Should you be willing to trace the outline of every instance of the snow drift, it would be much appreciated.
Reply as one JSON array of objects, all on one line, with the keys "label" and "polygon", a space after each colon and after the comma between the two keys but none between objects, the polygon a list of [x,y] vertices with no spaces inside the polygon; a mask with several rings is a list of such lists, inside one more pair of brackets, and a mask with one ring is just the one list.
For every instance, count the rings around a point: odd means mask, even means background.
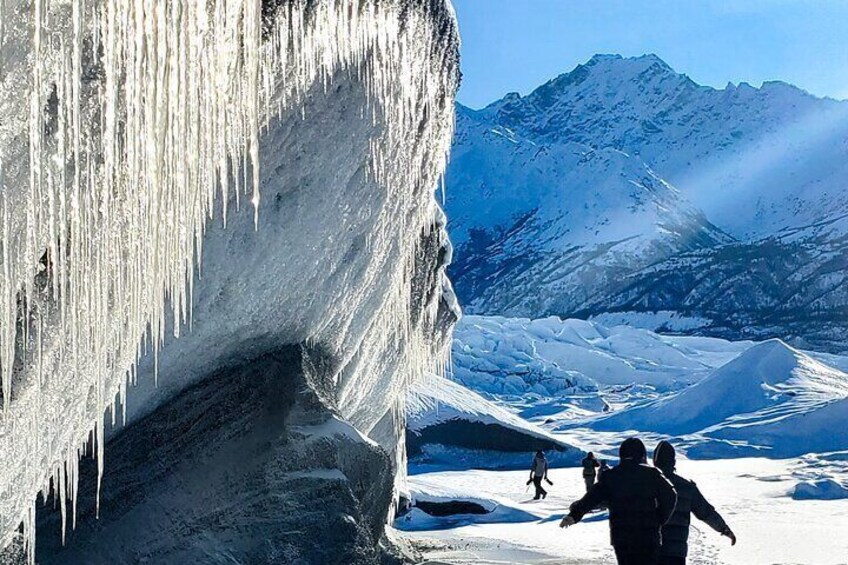
[{"label": "snow drift", "polygon": [[[438,370],[449,327],[456,315],[443,268],[450,254],[442,216],[432,197],[451,140],[458,42],[452,8],[444,1],[241,1],[128,3],[112,1],[7,1],[0,3],[0,91],[22,95],[0,97],[0,264],[0,362],[4,410],[0,416],[0,547],[12,542],[21,523],[31,561],[37,496],[55,497],[63,527],[74,523],[80,487],[99,488],[103,475],[107,414],[130,425],[157,416],[185,390],[221,370],[232,370],[290,344],[298,346],[303,385],[315,395],[308,420],[344,419],[396,457],[401,457],[405,386],[426,370]],[[79,457],[93,451],[95,480],[80,479]],[[388,502],[372,505],[365,520],[385,519]],[[101,547],[109,534],[93,532],[86,546]],[[122,528],[141,528],[141,522],[123,522]],[[241,407],[221,418],[236,418]]]},{"label": "snow drift", "polygon": [[754,452],[769,456],[786,457],[812,452],[836,451],[848,447],[848,375],[822,363],[778,340],[771,340],[754,346],[701,381],[671,397],[623,411],[593,423],[593,428],[611,430],[637,429],[678,436],[697,434],[716,441],[688,449],[689,456],[715,456],[720,453],[747,454]]},{"label": "snow drift", "polygon": [[583,454],[579,450],[563,442],[541,428],[523,419],[506,409],[486,400],[474,392],[448,379],[432,376],[412,386],[407,402],[407,446],[412,470],[420,470],[423,466],[455,469],[468,468],[522,468],[529,465],[535,450],[546,450],[552,465],[575,465]]}]

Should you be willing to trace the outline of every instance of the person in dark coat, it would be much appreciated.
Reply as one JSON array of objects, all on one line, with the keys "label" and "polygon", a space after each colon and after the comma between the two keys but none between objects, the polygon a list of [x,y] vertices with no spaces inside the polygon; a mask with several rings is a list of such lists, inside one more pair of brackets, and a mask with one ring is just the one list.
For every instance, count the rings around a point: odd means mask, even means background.
[{"label": "person in dark coat", "polygon": [[647,454],[644,444],[637,438],[629,438],[622,443],[619,450],[620,464],[604,472],[600,479],[585,496],[570,506],[569,512],[560,523],[560,527],[568,527],[580,521],[587,512],[601,505],[608,505],[611,540],[619,565],[657,565],[661,540],[661,529],[672,514],[677,500],[677,495],[672,485],[659,470],[647,465]]},{"label": "person in dark coat", "polygon": [[706,500],[695,483],[675,474],[676,454],[673,446],[668,441],[661,441],[654,450],[653,459],[655,467],[659,469],[677,490],[678,498],[676,507],[671,517],[662,530],[662,543],[660,549],[659,565],[685,565],[688,552],[688,540],[691,513],[699,519],[721,534],[728,537],[734,546],[736,542],[735,535],[713,506]]},{"label": "person in dark coat", "polygon": [[548,464],[544,452],[539,449],[536,454],[531,465],[530,478],[527,483],[528,485],[532,482],[535,488],[535,493],[534,500],[544,499],[547,495],[547,491],[542,486],[542,481],[546,480],[550,486],[554,484],[547,478],[548,468]]},{"label": "person in dark coat", "polygon": [[596,470],[600,465],[592,452],[589,452],[586,457],[582,460],[581,464],[583,469],[582,473],[585,484],[586,492],[588,492],[595,483],[596,474]]}]

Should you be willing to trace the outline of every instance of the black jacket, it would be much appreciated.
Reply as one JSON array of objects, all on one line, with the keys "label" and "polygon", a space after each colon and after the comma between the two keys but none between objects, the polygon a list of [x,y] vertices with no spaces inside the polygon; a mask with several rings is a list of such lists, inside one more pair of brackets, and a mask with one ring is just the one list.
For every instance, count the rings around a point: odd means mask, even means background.
[{"label": "black jacket", "polygon": [[627,551],[635,549],[657,547],[661,546],[661,528],[672,514],[676,503],[677,495],[671,483],[655,468],[626,459],[619,465],[603,473],[600,479],[583,498],[571,505],[570,514],[577,522],[589,511],[603,504],[609,507],[611,544],[618,549]]},{"label": "black jacket", "polygon": [[727,531],[728,526],[712,505],[705,499],[694,482],[687,480],[672,472],[665,471],[665,474],[677,491],[677,504],[671,517],[662,529],[662,542],[660,554],[665,556],[680,557],[686,558],[688,551],[688,541],[690,521],[690,512],[720,533]]},{"label": "black jacket", "polygon": [[583,469],[583,477],[594,477],[596,474],[596,468],[600,466],[599,462],[593,458],[585,457],[581,462]]}]

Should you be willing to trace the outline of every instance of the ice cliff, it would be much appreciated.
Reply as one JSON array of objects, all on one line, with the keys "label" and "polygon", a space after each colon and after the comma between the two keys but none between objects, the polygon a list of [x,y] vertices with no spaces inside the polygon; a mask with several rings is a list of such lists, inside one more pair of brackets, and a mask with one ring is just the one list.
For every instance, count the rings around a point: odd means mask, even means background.
[{"label": "ice cliff", "polygon": [[406,387],[425,371],[439,371],[456,309],[444,270],[451,251],[434,193],[450,145],[458,70],[458,35],[449,0],[148,0],[0,0],[0,362],[3,404],[0,422],[0,541],[9,559],[36,558],[35,529],[40,524],[38,562],[374,562],[385,557],[381,542],[399,460],[403,458],[403,405]]}]

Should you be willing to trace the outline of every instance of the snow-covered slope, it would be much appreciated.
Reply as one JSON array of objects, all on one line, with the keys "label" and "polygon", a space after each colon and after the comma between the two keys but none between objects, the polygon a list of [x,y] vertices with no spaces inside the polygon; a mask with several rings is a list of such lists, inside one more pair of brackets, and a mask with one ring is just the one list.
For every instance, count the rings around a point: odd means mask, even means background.
[{"label": "snow-covered slope", "polygon": [[673,396],[632,408],[599,420],[592,425],[597,429],[616,430],[636,429],[680,436],[696,433],[722,442],[691,450],[696,454],[756,450],[770,456],[794,456],[810,452],[836,451],[848,447],[848,375],[822,363],[778,340],[770,340],[752,347],[699,382]]},{"label": "snow-covered slope", "polygon": [[[54,498],[63,526],[72,524],[80,476],[79,457],[94,452],[98,463],[83,484],[98,486],[107,466],[104,418],[126,419],[130,430],[146,417],[161,419],[170,402],[220,371],[238,369],[286,346],[297,347],[296,365],[304,380],[287,385],[310,394],[310,421],[294,421],[306,425],[341,419],[354,428],[391,477],[400,462],[404,427],[402,405],[408,384],[425,371],[438,369],[455,312],[443,297],[445,260],[450,256],[442,215],[433,198],[453,129],[453,98],[458,79],[458,38],[453,10],[446,1],[197,2],[186,0],[141,4],[107,0],[101,12],[89,0],[30,2],[2,2],[4,29],[0,54],[0,229],[0,361],[3,377],[3,411],[0,417],[0,547],[12,540],[21,525],[31,553],[38,493]],[[119,528],[141,530],[166,510],[141,496],[124,498]],[[84,546],[72,549],[76,562],[86,562],[112,541],[108,530],[94,527]],[[384,521],[390,510],[391,492],[367,508],[364,519]],[[239,404],[220,414],[219,428],[238,431]],[[133,547],[115,545],[111,560],[133,562]],[[270,455],[258,449],[245,454],[244,466],[258,465]],[[233,533],[240,527],[236,516],[222,516],[216,527]],[[189,548],[170,547],[202,559],[202,532]],[[206,528],[200,513],[188,513],[184,529]],[[216,448],[200,442],[185,449],[185,466],[201,465],[188,449]],[[259,496],[278,489],[269,478],[252,485]],[[238,505],[237,492],[220,489],[218,503]],[[352,516],[363,509],[363,497],[345,498]],[[341,459],[326,457],[327,471],[341,470]],[[148,493],[168,484],[145,484],[138,487]],[[132,484],[157,477],[128,474]],[[285,523],[287,507],[280,504],[276,518]],[[134,456],[157,457],[142,445]],[[244,561],[264,561],[247,552]],[[64,551],[58,543],[44,551]]]},{"label": "snow-covered slope", "polygon": [[645,266],[679,252],[729,241],[728,237],[710,224],[676,189],[660,178],[638,158],[614,148],[598,148],[574,141],[550,146],[493,123],[485,112],[476,112],[459,107],[457,130],[448,176],[447,210],[451,221],[451,236],[458,250],[454,270],[458,292],[469,310],[509,315],[525,315],[546,312],[564,312],[585,301],[636,266]]},{"label": "snow-covered slope", "polygon": [[634,58],[600,55],[523,96],[511,94],[481,110],[458,107],[457,133],[447,177],[447,209],[458,256],[451,274],[467,312],[537,318],[549,315],[584,317],[609,312],[640,316],[666,310],[701,322],[686,329],[732,339],[785,337],[798,344],[841,350],[848,292],[840,274],[844,269],[848,206],[848,102],[819,99],[789,85],[773,82],[756,89],[746,84],[718,89],[699,86],[652,55]]},{"label": "snow-covered slope", "polygon": [[770,234],[787,227],[802,227],[844,211],[848,202],[845,185],[848,121],[848,103],[816,98],[786,83],[768,82],[758,89],[744,83],[719,90],[700,86],[653,55],[626,59],[616,55],[597,55],[584,64],[548,82],[524,98],[512,94],[481,111],[495,123],[548,146],[577,142],[596,148],[614,148],[635,155],[665,179],[682,190],[719,227],[737,237]]},{"label": "snow-covered slope", "polygon": [[410,391],[407,401],[407,446],[413,470],[436,467],[452,469],[473,468],[506,468],[527,466],[535,450],[546,450],[552,465],[575,465],[583,453],[566,444],[541,428],[523,419],[512,412],[487,400],[471,390],[451,380],[433,375],[415,384]]},{"label": "snow-covered slope", "polygon": [[[789,230],[763,240],[735,243],[683,253],[636,271],[622,278],[617,286],[606,288],[581,307],[581,314],[614,313],[619,321],[635,321],[657,330],[699,332],[735,339],[762,339],[778,337],[804,349],[829,350],[840,353],[847,351],[848,280],[844,277],[848,260],[848,215],[801,229]],[[694,322],[688,327],[664,327],[664,320],[656,312],[673,312]]]}]

